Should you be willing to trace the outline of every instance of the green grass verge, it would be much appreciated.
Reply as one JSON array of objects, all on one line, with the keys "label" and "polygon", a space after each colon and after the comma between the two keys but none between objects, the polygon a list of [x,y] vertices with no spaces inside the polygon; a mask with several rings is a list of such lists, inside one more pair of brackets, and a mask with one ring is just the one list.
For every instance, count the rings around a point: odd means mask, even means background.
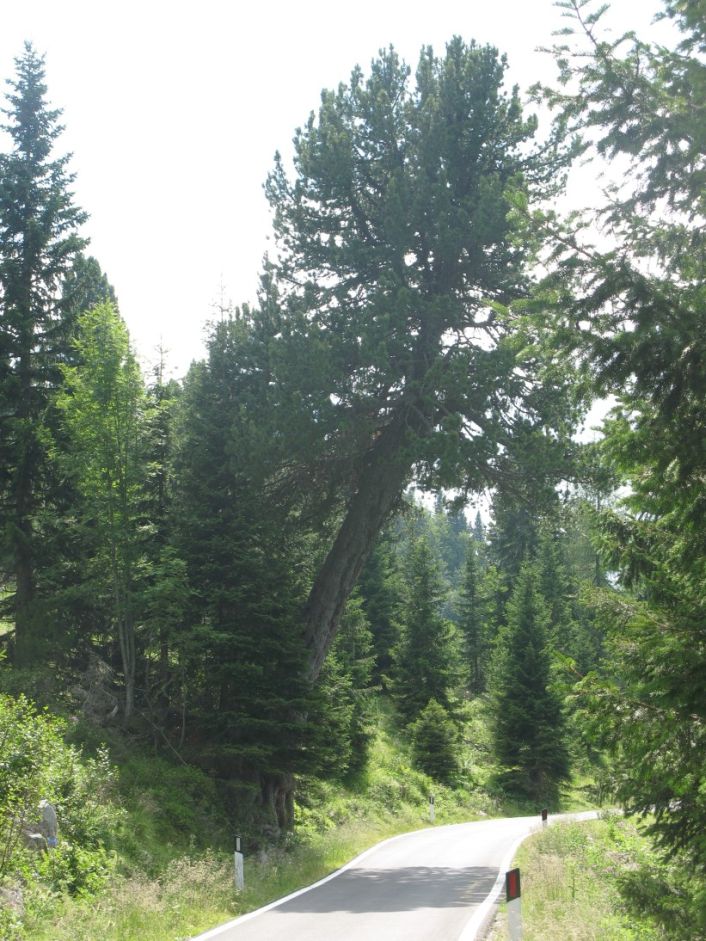
[{"label": "green grass verge", "polygon": [[[660,941],[667,936],[649,920],[628,909],[619,891],[621,877],[653,859],[650,844],[638,831],[634,822],[611,813],[603,819],[573,823],[559,822],[529,838],[519,849],[513,864],[521,868],[522,893],[523,941]],[[487,941],[505,941],[508,937],[504,902]]]},{"label": "green grass verge", "polygon": [[[100,895],[82,899],[37,894],[33,900],[26,925],[27,937],[37,941],[161,941],[180,941],[314,882],[343,865],[366,848],[387,837],[425,826],[422,810],[408,807],[403,814],[386,819],[376,815],[348,821],[325,832],[305,831],[305,835],[295,835],[290,847],[277,847],[245,858],[246,889],[239,894],[234,891],[231,854],[210,852],[174,859],[159,876],[150,878],[145,874],[115,875]],[[438,825],[469,817],[456,806],[446,813],[439,807],[437,821]]]},{"label": "green grass verge", "polygon": [[[316,779],[301,781],[295,829],[284,844],[267,848],[244,829],[246,890],[238,895],[234,890],[231,839],[223,809],[216,814],[217,798],[212,780],[198,770],[110,748],[119,766],[120,803],[124,813],[109,845],[115,856],[111,876],[102,890],[85,898],[54,894],[38,886],[27,898],[23,938],[44,941],[181,941],[320,879],[383,838],[428,826],[428,795],[435,793],[436,826],[503,812],[501,805],[489,796],[476,775],[468,773],[466,787],[451,789],[436,784],[413,768],[393,726],[381,714],[367,772],[346,786]],[[189,834],[199,834],[199,843],[189,846]]]},{"label": "green grass verge", "polygon": [[[436,826],[484,817],[531,813],[539,809],[510,802],[493,792],[487,727],[482,702],[467,706],[466,737],[459,785],[454,788],[440,786],[411,766],[409,753],[388,709],[381,705],[375,721],[376,732],[366,772],[345,785],[314,779],[300,781],[295,829],[280,846],[265,846],[255,820],[249,833],[246,814],[237,825],[246,847],[246,890],[236,895],[233,883],[232,840],[234,825],[213,780],[198,769],[142,753],[117,738],[108,741],[112,760],[117,764],[117,823],[105,841],[113,860],[106,883],[89,896],[70,897],[37,884],[26,894],[24,926],[13,938],[25,941],[181,941],[318,880],[372,845],[388,837],[429,825],[429,793],[435,793]],[[585,782],[579,780],[563,801],[565,809],[586,806]],[[78,726],[74,728],[77,739],[91,751],[107,733]]]}]

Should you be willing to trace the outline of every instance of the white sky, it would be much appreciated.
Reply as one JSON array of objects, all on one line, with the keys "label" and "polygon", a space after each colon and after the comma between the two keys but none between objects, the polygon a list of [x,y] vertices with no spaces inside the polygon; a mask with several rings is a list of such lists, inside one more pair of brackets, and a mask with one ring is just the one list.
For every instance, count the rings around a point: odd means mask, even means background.
[{"label": "white sky", "polygon": [[[563,24],[551,0],[359,0],[345,5],[334,0],[271,0],[248,6],[228,0],[120,0],[0,0],[0,78],[10,77],[25,38],[45,55],[50,104],[62,108],[66,131],[59,140],[57,154],[72,151],[76,201],[91,217],[85,229],[94,254],[116,289],[123,314],[143,360],[152,360],[161,338],[177,375],[184,373],[191,359],[202,356],[203,327],[221,296],[236,303],[254,299],[261,260],[268,244],[269,214],[262,187],[276,149],[287,154],[294,131],[318,105],[320,90],[346,80],[356,62],[366,67],[380,47],[392,43],[412,66],[422,45],[431,44],[439,53],[452,35],[492,43],[509,56],[510,80],[525,88],[539,78],[550,80],[555,73],[550,58],[534,50],[551,42],[551,32]],[[656,0],[614,0],[610,23],[644,32],[659,4]]]}]

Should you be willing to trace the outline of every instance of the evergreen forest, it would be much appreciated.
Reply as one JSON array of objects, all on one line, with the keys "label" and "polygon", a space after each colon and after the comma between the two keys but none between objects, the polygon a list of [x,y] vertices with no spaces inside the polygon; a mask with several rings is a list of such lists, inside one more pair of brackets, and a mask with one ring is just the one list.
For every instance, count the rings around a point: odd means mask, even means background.
[{"label": "evergreen forest", "polygon": [[[556,81],[528,89],[508,88],[502,52],[457,36],[408,65],[390,47],[328,91],[295,134],[293,164],[276,155],[264,185],[272,217],[272,250],[263,263],[256,302],[224,309],[207,327],[206,354],[175,380],[166,355],[145,370],[121,313],[120,298],[89,247],[90,221],[78,205],[41,52],[27,43],[5,88],[0,159],[0,937],[62,940],[57,912],[74,912],[143,873],[169,895],[168,871],[196,884],[241,835],[250,855],[280,862],[357,815],[419,825],[432,792],[453,818],[609,805],[634,821],[650,853],[617,878],[622,908],[637,932],[609,936],[626,941],[706,937],[706,1],[664,0],[662,14],[679,35],[672,48],[603,32],[604,7],[592,0],[558,0],[564,28],[553,46]],[[562,211],[565,182],[581,161],[621,168],[590,210]],[[62,840],[53,854],[36,853],[24,840],[42,798],[56,805]],[[580,429],[598,402],[604,416],[589,442]],[[156,939],[142,923],[102,937]],[[197,919],[174,927],[171,937],[213,926]],[[220,920],[243,908],[223,900]]]}]

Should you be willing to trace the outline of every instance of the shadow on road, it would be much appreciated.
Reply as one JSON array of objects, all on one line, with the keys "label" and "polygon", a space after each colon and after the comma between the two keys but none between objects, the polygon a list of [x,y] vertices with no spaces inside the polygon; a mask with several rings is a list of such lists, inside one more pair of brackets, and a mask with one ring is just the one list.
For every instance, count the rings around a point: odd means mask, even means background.
[{"label": "shadow on road", "polygon": [[352,869],[314,891],[306,893],[274,909],[272,914],[343,912],[353,913],[411,911],[417,909],[466,907],[480,902],[487,896],[497,877],[497,870],[484,867],[451,868],[435,867],[409,867],[400,869]]}]

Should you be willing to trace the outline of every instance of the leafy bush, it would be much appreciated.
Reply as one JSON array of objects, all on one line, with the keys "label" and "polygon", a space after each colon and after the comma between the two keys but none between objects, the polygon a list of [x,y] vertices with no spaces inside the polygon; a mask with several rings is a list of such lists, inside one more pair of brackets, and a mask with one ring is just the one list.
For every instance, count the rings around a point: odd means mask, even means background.
[{"label": "leafy bush", "polygon": [[[103,882],[111,867],[111,859],[104,847],[123,812],[111,800],[115,774],[104,751],[93,758],[84,758],[80,751],[63,741],[64,721],[38,709],[24,697],[0,696],[0,867],[0,879],[6,880],[20,876],[25,883],[38,879],[45,881],[55,889],[73,892],[93,891]],[[25,849],[25,832],[35,830],[41,819],[39,803],[43,799],[53,803],[58,817],[60,845],[47,854]]]},{"label": "leafy bush", "polygon": [[676,941],[689,937],[690,941],[703,941],[706,937],[706,884],[703,878],[689,866],[689,859],[677,853],[672,860],[666,861],[655,857],[642,863],[636,868],[619,873],[617,881],[621,895],[631,914],[638,918],[647,916],[658,925],[665,939]]}]

